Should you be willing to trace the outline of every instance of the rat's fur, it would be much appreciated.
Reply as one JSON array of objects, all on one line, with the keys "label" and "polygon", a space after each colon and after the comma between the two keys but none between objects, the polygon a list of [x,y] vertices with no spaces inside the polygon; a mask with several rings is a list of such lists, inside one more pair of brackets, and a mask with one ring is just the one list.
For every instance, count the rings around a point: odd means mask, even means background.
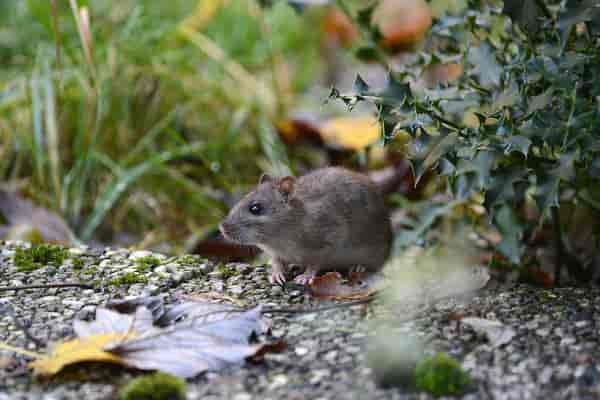
[{"label": "rat's fur", "polygon": [[[273,258],[272,280],[280,283],[285,279],[283,273],[287,264],[298,264],[307,267],[307,272],[296,279],[303,283],[310,282],[316,272],[324,270],[346,270],[359,266],[370,272],[379,271],[389,254],[392,236],[389,215],[382,195],[366,176],[345,169],[332,167],[316,170],[297,179],[287,177],[275,180],[267,176],[262,177],[257,188],[235,205],[221,226],[221,230],[227,238],[241,243],[257,245]],[[257,203],[262,207],[261,215],[253,215],[250,211],[250,206]]]}]

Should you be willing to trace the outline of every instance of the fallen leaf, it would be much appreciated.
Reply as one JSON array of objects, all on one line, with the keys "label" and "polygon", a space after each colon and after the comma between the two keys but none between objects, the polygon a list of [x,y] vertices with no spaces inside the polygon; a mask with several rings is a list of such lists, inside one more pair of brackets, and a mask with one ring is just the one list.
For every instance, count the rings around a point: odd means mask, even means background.
[{"label": "fallen leaf", "polygon": [[503,345],[509,343],[516,334],[515,330],[498,321],[472,317],[461,318],[461,322],[466,325],[471,326],[476,332],[484,333],[493,347],[498,347]]},{"label": "fallen leaf", "polygon": [[341,275],[336,272],[330,272],[321,276],[317,276],[308,287],[309,293],[314,297],[319,299],[336,300],[360,300],[371,296],[381,290],[383,281],[383,277],[375,273],[365,277],[361,275],[352,274],[348,283],[344,283]]},{"label": "fallen leaf", "polygon": [[[37,374],[54,375],[68,365],[83,362],[107,362],[145,370],[159,370],[185,378],[193,377],[203,372],[243,363],[246,359],[257,359],[267,352],[280,351],[286,345],[282,342],[264,343],[250,343],[251,336],[262,332],[263,321],[261,307],[245,310],[227,305],[199,301],[181,303],[167,310],[159,318],[143,305],[150,305],[159,310],[163,305],[160,296],[109,302],[113,307],[129,311],[133,305],[139,305],[134,313],[122,313],[106,308],[97,308],[95,321],[74,320],[74,328],[77,338],[58,345],[46,356],[41,356],[29,364]],[[163,329],[160,324],[169,326]]]},{"label": "fallen leaf", "polygon": [[88,337],[84,339],[76,339],[65,342],[54,347],[49,355],[41,357],[29,363],[29,366],[34,369],[35,373],[41,375],[53,375],[59,372],[65,367],[72,364],[83,362],[106,362],[116,364],[124,365],[124,361],[119,357],[103,350],[104,346],[108,344],[121,341],[127,338],[128,334],[102,334]]},{"label": "fallen leaf", "polygon": [[106,349],[121,358],[126,365],[145,370],[160,370],[184,378],[189,378],[210,370],[215,371],[231,365],[240,364],[245,360],[269,349],[276,349],[280,347],[262,343],[256,344],[249,344],[249,336],[260,329],[261,309],[258,307],[243,313],[238,313],[235,318],[206,323],[202,320],[194,319],[174,325],[150,336],[121,343]]},{"label": "fallen leaf", "polygon": [[369,116],[358,116],[356,117],[338,117],[327,120],[320,127],[321,136],[326,144],[332,145],[356,151],[363,150],[366,146],[371,145],[380,140],[381,136],[381,128],[379,122],[375,117]]}]

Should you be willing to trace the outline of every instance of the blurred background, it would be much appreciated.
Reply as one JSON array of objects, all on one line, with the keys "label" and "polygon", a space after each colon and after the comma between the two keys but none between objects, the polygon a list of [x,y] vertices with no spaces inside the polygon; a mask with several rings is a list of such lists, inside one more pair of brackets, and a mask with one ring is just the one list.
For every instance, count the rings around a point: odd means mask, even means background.
[{"label": "blurred background", "polygon": [[[209,246],[217,224],[238,197],[255,184],[261,172],[301,174],[313,168],[340,163],[363,171],[395,165],[382,177],[396,183],[411,179],[400,159],[383,155],[379,126],[370,106],[362,106],[349,115],[343,104],[325,103],[332,87],[350,89],[358,70],[370,78],[370,84],[385,84],[385,70],[377,65],[361,64],[353,55],[358,33],[342,9],[325,1],[263,4],[255,0],[92,1],[50,1],[28,0],[0,2],[0,172],[2,179],[3,235],[7,238],[68,243],[74,240],[92,244],[152,248],[169,253],[196,252],[209,242],[208,252],[220,251]],[[431,25],[430,6],[415,0],[402,0],[400,6],[425,15],[414,33],[403,39],[410,48]],[[350,7],[363,4],[348,2]]]}]

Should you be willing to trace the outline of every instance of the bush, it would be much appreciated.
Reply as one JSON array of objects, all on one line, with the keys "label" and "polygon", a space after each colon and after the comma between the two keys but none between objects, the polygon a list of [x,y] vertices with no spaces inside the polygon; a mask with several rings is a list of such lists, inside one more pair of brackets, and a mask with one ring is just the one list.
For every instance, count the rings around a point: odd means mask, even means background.
[{"label": "bush", "polygon": [[[388,88],[376,92],[358,75],[354,93],[342,94],[334,89],[330,95],[350,106],[362,101],[374,102],[383,127],[382,138],[387,143],[393,143],[395,138],[409,136],[411,141],[405,150],[417,182],[428,171],[434,171],[445,180],[448,191],[457,202],[476,201],[479,196],[491,223],[503,236],[497,248],[511,263],[520,263],[526,243],[536,228],[551,218],[556,228],[558,253],[562,252],[561,225],[557,208],[564,203],[589,206],[596,215],[600,209],[600,84],[597,77],[600,72],[600,11],[592,1],[542,2],[534,0],[506,0],[502,9],[500,3],[471,0],[467,8],[455,16],[442,14],[436,18],[422,52],[389,76]],[[463,74],[455,80],[431,87],[425,79],[433,69],[459,65]],[[369,8],[359,13],[357,20],[375,44],[378,33],[369,23]],[[523,204],[536,204],[537,216],[526,219]]]}]

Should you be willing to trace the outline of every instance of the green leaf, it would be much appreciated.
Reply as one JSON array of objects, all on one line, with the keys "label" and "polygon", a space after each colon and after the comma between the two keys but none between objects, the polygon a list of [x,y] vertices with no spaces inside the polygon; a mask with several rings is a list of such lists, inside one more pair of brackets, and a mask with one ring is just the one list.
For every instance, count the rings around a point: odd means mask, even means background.
[{"label": "green leaf", "polygon": [[497,61],[490,45],[485,42],[481,42],[479,46],[470,48],[468,54],[468,61],[474,66],[473,71],[479,78],[479,83],[484,87],[490,87],[499,85],[502,72],[502,68]]},{"label": "green leaf", "polygon": [[498,246],[498,250],[509,260],[515,264],[519,263],[525,247],[522,244],[522,238],[524,230],[525,229],[510,205],[504,203],[497,211],[494,216],[494,224],[503,238]]},{"label": "green leaf", "polygon": [[503,13],[509,16],[513,22],[518,24],[526,33],[533,36],[540,30],[540,24],[538,19],[543,13],[536,0],[504,0]]},{"label": "green leaf", "polygon": [[369,87],[368,85],[359,74],[357,74],[353,87],[354,91],[359,94],[361,95],[366,94],[369,92]]},{"label": "green leaf", "polygon": [[490,177],[491,171],[494,167],[498,158],[498,154],[494,151],[483,150],[478,152],[472,160],[461,159],[458,164],[456,174],[459,175],[469,173],[474,173],[476,178],[477,188],[482,189],[486,187]]},{"label": "green leaf", "polygon": [[509,154],[515,151],[520,153],[527,157],[529,150],[530,145],[531,147],[532,141],[528,138],[523,136],[515,135],[506,138],[504,142],[504,153],[508,155]]},{"label": "green leaf", "polygon": [[565,10],[559,13],[557,23],[557,27],[563,30],[567,29],[576,24],[583,22],[591,21],[596,18],[600,18],[600,0],[584,0],[580,1],[576,0],[568,0],[565,7]]},{"label": "green leaf", "polygon": [[537,179],[533,196],[540,214],[545,214],[550,207],[558,207],[558,199],[559,177],[556,173],[547,173],[539,170],[536,177]]},{"label": "green leaf", "polygon": [[409,156],[413,173],[415,177],[415,185],[417,185],[424,173],[429,169],[437,165],[439,159],[452,149],[458,139],[458,134],[455,132],[450,133],[444,132],[437,136],[431,136],[421,129],[421,134],[413,140],[409,146]]},{"label": "green leaf", "polygon": [[492,218],[495,211],[495,206],[502,203],[512,203],[519,200],[515,186],[516,183],[525,181],[528,171],[524,169],[516,167],[495,172],[491,178],[488,189],[486,190],[484,204],[486,209],[490,210],[490,215]]},{"label": "green leaf", "polygon": [[529,101],[527,113],[529,114],[544,108],[551,104],[553,97],[554,89],[555,88],[551,87],[539,95],[531,97]]}]

